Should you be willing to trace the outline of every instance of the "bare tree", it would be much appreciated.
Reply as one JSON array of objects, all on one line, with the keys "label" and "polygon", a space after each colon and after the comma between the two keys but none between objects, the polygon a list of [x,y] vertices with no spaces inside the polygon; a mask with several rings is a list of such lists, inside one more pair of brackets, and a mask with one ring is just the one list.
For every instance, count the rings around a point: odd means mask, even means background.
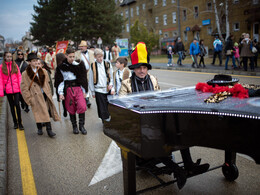
[{"label": "bare tree", "polygon": [[226,41],[229,36],[230,34],[229,17],[228,4],[228,0],[225,0],[225,10],[226,24]]}]

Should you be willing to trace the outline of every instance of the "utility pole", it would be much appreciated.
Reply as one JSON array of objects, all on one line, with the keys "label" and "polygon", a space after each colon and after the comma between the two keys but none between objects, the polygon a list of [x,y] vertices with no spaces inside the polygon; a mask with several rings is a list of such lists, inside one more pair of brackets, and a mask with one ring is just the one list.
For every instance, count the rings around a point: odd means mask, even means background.
[{"label": "utility pole", "polygon": [[178,19],[178,32],[180,39],[181,37],[181,29],[180,16],[180,0],[177,0],[177,13],[178,17],[177,15]]}]

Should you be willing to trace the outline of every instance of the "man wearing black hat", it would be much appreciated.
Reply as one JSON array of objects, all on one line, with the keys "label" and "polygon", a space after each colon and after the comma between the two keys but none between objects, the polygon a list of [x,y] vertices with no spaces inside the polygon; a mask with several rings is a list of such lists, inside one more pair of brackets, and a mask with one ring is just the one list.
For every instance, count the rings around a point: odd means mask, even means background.
[{"label": "man wearing black hat", "polygon": [[[160,90],[157,79],[152,75],[148,74],[148,70],[152,70],[152,66],[149,63],[149,58],[146,47],[145,43],[139,42],[136,47],[133,51],[131,55],[132,65],[128,66],[133,72],[131,77],[127,79],[122,81],[122,84],[119,92],[119,96],[147,91],[153,91]],[[188,175],[195,175],[203,173],[207,171],[209,167],[208,163],[200,165],[199,162],[195,163],[192,160],[189,148],[185,149],[181,150],[180,149],[184,164],[185,171],[186,170]],[[174,171],[175,176],[176,174],[178,187],[181,189],[184,185],[186,181],[186,174],[183,174],[183,170],[175,164],[173,165]],[[164,163],[169,164],[169,157],[161,159]],[[137,158],[137,160],[142,161],[142,159]]]},{"label": "man wearing black hat", "polygon": [[50,87],[49,82],[49,77],[47,71],[38,66],[38,59],[36,53],[29,53],[27,59],[29,64],[25,71],[23,72],[22,76],[21,89],[22,95],[26,103],[31,106],[38,130],[37,135],[43,135],[42,128],[42,124],[45,123],[48,136],[53,138],[56,134],[52,130],[50,119],[50,114],[54,121],[59,121],[60,119],[54,104]]}]

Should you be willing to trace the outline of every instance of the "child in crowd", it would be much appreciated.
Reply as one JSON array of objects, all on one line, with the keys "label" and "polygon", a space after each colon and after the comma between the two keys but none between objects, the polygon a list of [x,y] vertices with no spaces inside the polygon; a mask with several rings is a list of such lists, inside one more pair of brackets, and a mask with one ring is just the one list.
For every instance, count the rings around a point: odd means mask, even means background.
[{"label": "child in crowd", "polygon": [[[14,129],[16,129],[19,127],[20,130],[24,130],[22,123],[21,115],[21,111],[19,103],[19,99],[21,90],[20,88],[21,78],[21,74],[19,68],[13,59],[12,54],[11,52],[5,52],[4,55],[3,62],[0,66],[0,97],[6,95],[8,100],[13,120],[14,124]],[[17,117],[16,115],[17,112]]]},{"label": "child in crowd", "polygon": [[47,133],[49,137],[53,137],[56,135],[52,130],[50,119],[50,115],[54,121],[59,121],[60,118],[57,112],[53,101],[50,87],[49,82],[49,77],[47,71],[39,66],[37,55],[34,53],[29,53],[27,59],[29,65],[26,70],[22,75],[21,89],[22,95],[25,101],[32,109],[38,130],[38,135],[43,135],[42,128],[42,123],[45,123]]},{"label": "child in crowd", "polygon": [[[75,50],[69,47],[66,51],[66,58],[61,64],[57,66],[55,76],[55,86],[59,86],[56,89],[59,96],[57,100],[65,100],[65,106],[67,111],[69,112],[74,134],[79,134],[79,130],[84,135],[88,134],[84,126],[85,122],[85,111],[87,111],[85,98],[88,91],[88,84],[86,76],[87,72],[83,60],[79,63],[74,61],[75,57]],[[79,115],[79,128],[78,130],[76,118],[76,113],[80,114]]]},{"label": "child in crowd", "polygon": [[119,91],[121,87],[121,82],[126,79],[132,76],[130,69],[126,67],[128,62],[127,58],[123,57],[118,57],[120,58],[117,58],[115,66],[117,67],[117,69],[113,74],[114,86],[114,90],[116,95],[119,95]]},{"label": "child in crowd", "polygon": [[234,43],[234,50],[235,48],[234,53],[235,60],[236,60],[239,67],[240,68],[241,68],[240,61],[239,47],[237,42]]},{"label": "child in crowd", "polygon": [[106,61],[103,60],[103,51],[100,49],[95,49],[94,52],[95,62],[91,64],[91,66],[89,74],[89,87],[93,98],[96,98],[97,107],[98,113],[98,117],[102,119],[102,121],[106,120],[107,121],[111,120],[110,119],[110,115],[108,111],[108,102],[107,95],[110,94],[114,94],[114,90],[112,90],[113,86],[113,69],[110,63]]},{"label": "child in crowd", "polygon": [[168,61],[167,67],[168,66],[173,66],[173,59],[172,61],[173,56],[173,52],[172,47],[169,47],[167,51]]}]

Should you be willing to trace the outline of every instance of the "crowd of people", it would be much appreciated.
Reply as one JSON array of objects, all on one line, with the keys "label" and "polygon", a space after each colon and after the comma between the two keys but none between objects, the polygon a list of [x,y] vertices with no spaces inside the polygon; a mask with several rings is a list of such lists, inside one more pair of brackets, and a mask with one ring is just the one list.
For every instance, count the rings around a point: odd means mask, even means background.
[{"label": "crowd of people", "polygon": [[[249,33],[243,33],[237,42],[234,42],[234,36],[232,35],[228,36],[224,45],[218,36],[216,36],[213,45],[213,59],[211,65],[215,65],[216,58],[218,57],[219,61],[219,66],[222,66],[222,58],[223,54],[226,58],[225,65],[225,70],[229,70],[228,64],[230,59],[232,59],[232,68],[236,70],[241,69],[247,72],[248,68],[248,61],[250,62],[249,65],[251,71],[254,71],[257,66],[257,59],[260,52],[260,49],[258,45],[257,40],[251,40]],[[204,44],[204,40],[202,38],[199,42],[197,38],[194,38],[189,48],[189,53],[191,57],[192,61],[191,67],[196,68],[206,68],[204,57],[208,54]],[[174,44],[168,47],[167,51],[167,55],[168,61],[167,66],[173,66],[173,55],[176,54],[178,55],[177,65],[182,66],[182,60],[184,60],[186,51],[182,42],[181,38],[179,36]],[[198,64],[198,57],[200,57],[200,60]]]}]

